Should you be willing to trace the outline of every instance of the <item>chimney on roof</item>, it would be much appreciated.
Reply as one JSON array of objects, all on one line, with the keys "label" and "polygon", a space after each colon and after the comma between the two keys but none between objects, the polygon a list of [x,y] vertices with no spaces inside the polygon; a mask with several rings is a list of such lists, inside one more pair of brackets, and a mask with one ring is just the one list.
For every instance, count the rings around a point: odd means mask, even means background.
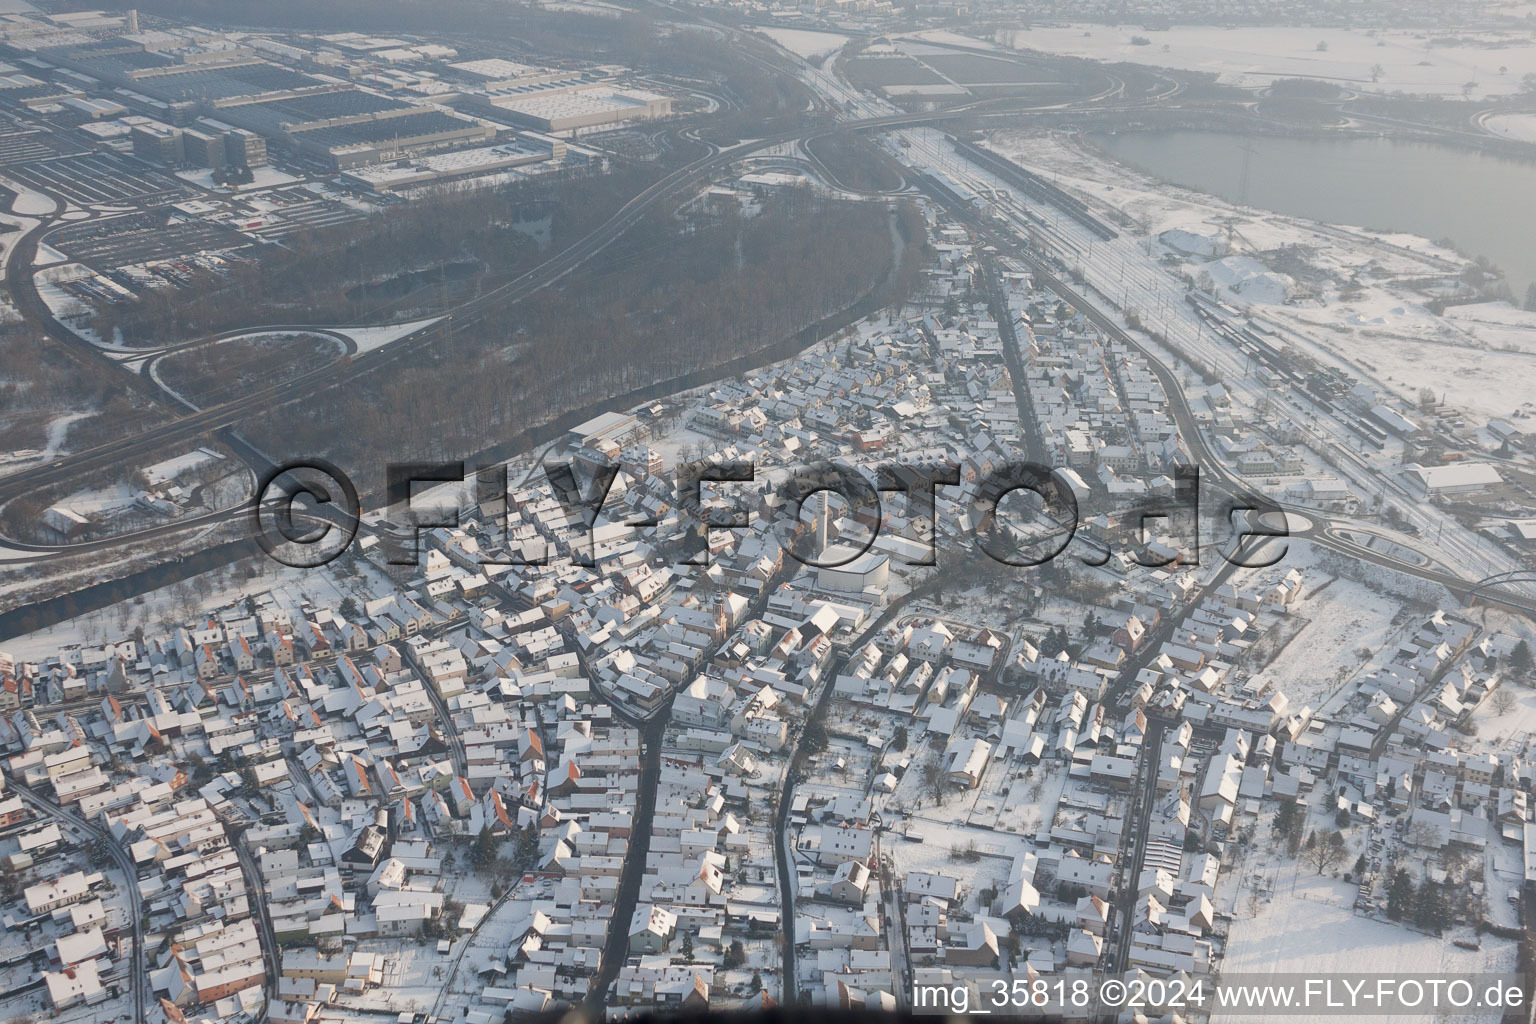
[{"label": "chimney on roof", "polygon": [[817,522],[815,539],[818,559],[824,554],[828,546],[830,538],[830,500],[831,494],[828,489],[821,492],[821,504],[819,516]]}]

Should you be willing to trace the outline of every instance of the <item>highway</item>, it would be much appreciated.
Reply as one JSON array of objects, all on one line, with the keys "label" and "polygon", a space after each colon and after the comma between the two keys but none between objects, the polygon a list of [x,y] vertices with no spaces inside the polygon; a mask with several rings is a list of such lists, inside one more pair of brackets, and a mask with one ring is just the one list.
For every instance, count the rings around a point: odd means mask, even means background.
[{"label": "highway", "polygon": [[[454,325],[473,322],[554,284],[599,254],[658,205],[706,182],[740,159],[789,143],[801,143],[845,131],[872,132],[979,117],[1010,116],[1025,112],[1068,109],[1077,103],[1034,104],[1005,98],[982,100],[938,111],[915,113],[889,113],[803,127],[719,149],[669,173],[631,198],[602,224],[537,267],[452,309],[437,323],[379,349],[356,356],[346,366],[328,365],[216,405],[193,411],[158,426],[0,478],[0,507],[17,497],[94,470],[133,463],[170,446],[233,427],[249,417],[322,393],[429,346]],[[20,247],[7,266],[7,279],[24,314],[78,354],[111,360],[103,350],[77,335],[55,317],[37,292],[28,260]],[[64,557],[182,533],[226,521],[243,513],[237,508],[190,518],[124,537],[46,548],[4,541],[4,546],[37,553],[38,557]],[[1095,104],[1116,96],[1116,89],[1109,88],[1079,103]],[[147,378],[118,365],[136,388],[145,386]],[[259,324],[216,336],[227,337],[265,329]],[[33,232],[18,245],[35,251],[38,239]],[[178,350],[207,343],[211,338],[180,343]],[[170,397],[156,389],[149,393],[158,398]],[[344,332],[346,328],[326,327],[327,332]]]},{"label": "highway", "polygon": [[[1314,524],[1313,529],[1292,534],[1344,555],[1445,586],[1454,593],[1465,595],[1478,588],[1479,580],[1466,578],[1395,557],[1348,540],[1337,531],[1352,529],[1381,534],[1381,528],[1342,517],[1331,517],[1310,508],[1286,505],[1276,500],[1255,495],[1252,486],[1229,470],[1207,443],[1201,425],[1190,410],[1177,375],[1153,353],[1077,291],[1057,277],[1037,256],[1026,251],[1016,256],[1028,264],[1039,281],[1083,313],[1103,332],[1142,354],[1168,395],[1170,409],[1202,475],[1202,484],[1214,480],[1236,498],[1251,498],[1254,504],[1291,512]],[[1536,616],[1536,602],[1522,595],[1506,592],[1495,593],[1483,590],[1480,599],[1528,616]],[[1413,549],[1413,539],[1405,536],[1397,542],[1406,548]]]},{"label": "highway", "polygon": [[[1000,210],[1019,233],[1049,247],[1090,282],[1085,288],[1070,287],[1041,255],[1009,238],[996,244],[1031,267],[1037,277],[1088,315],[1105,333],[1141,353],[1152,366],[1169,398],[1176,419],[1206,480],[1217,480],[1235,496],[1254,496],[1254,484],[1230,473],[1206,442],[1200,425],[1190,413],[1178,379],[1148,346],[1124,330],[1086,297],[1092,289],[1123,311],[1136,308],[1168,338],[1168,347],[1189,359],[1208,362],[1205,371],[1217,376],[1230,391],[1255,397],[1261,389],[1249,380],[1250,358],[1209,329],[1184,299],[1189,288],[1140,253],[1140,242],[1128,236],[1108,241],[1048,207],[1044,217],[996,191],[1008,184],[991,172],[947,155],[946,143],[923,140],[918,144],[930,165],[938,161],[949,179],[960,186],[1001,199]],[[1422,538],[1435,537],[1436,552],[1425,541],[1369,523],[1265,498],[1262,503],[1297,513],[1314,526],[1303,535],[1341,553],[1438,583],[1464,596],[1486,580],[1516,567],[1497,550],[1485,545],[1447,513],[1416,498],[1386,470],[1349,451],[1338,440],[1346,435],[1344,426],[1325,416],[1326,423],[1332,424],[1331,440],[1302,425],[1301,429],[1322,455],[1348,463],[1335,466],[1367,494],[1381,489],[1397,494],[1399,506]],[[1479,592],[1482,598],[1526,615],[1536,608],[1536,594],[1516,584]],[[1339,532],[1380,535],[1424,558],[1423,563],[1390,556],[1350,540]]]}]

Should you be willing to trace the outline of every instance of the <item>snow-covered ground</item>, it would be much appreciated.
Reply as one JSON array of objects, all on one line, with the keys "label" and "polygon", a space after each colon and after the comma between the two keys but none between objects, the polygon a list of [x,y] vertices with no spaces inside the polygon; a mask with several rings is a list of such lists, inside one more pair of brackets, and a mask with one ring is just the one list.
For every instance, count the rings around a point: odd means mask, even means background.
[{"label": "snow-covered ground", "polygon": [[63,450],[69,429],[76,422],[87,419],[96,414],[96,410],[89,410],[60,414],[51,419],[46,429],[45,448],[8,452],[0,452],[0,469],[6,471],[35,462],[51,459]]},{"label": "snow-covered ground", "polygon": [[1499,711],[1500,701],[1493,698],[1481,705],[1477,713],[1479,725],[1479,745],[1504,754],[1521,754],[1532,736],[1536,736],[1536,689],[1507,681],[1501,684],[1515,700],[1507,711]]},{"label": "snow-covered ground", "polygon": [[42,243],[37,247],[36,257],[33,263],[34,267],[43,267],[68,262],[68,256],[47,243]]},{"label": "snow-covered ground", "polygon": [[354,342],[359,353],[369,352],[387,345],[410,335],[437,322],[440,317],[407,323],[374,327],[360,327],[340,328],[337,332],[346,336]]},{"label": "snow-covered ground", "polygon": [[798,56],[809,59],[825,56],[835,52],[848,42],[849,37],[834,33],[803,29],[787,28],[758,28],[758,32]]},{"label": "snow-covered ground", "polygon": [[212,191],[232,191],[236,192],[275,187],[292,183],[301,180],[299,177],[285,173],[269,166],[252,168],[253,182],[237,185],[220,185],[214,182],[212,169],[185,170],[176,172],[177,177],[199,187]]},{"label": "snow-covered ground", "polygon": [[996,44],[988,40],[974,38],[944,29],[927,29],[921,31],[905,34],[899,37],[903,39],[921,40],[939,44],[948,44],[986,49],[996,49]]},{"label": "snow-covered ground", "polygon": [[[1448,405],[1481,420],[1514,415],[1532,400],[1528,386],[1536,350],[1536,316],[1503,304],[1485,303],[1449,309],[1438,317],[1406,282],[1444,273],[1467,262],[1451,250],[1416,236],[1323,224],[1261,211],[1239,209],[1216,197],[1163,183],[1105,157],[1090,145],[1060,137],[1001,132],[990,137],[991,147],[1095,202],[1115,206],[1130,215],[1155,239],[1138,243],[1179,256],[1196,279],[1208,278],[1235,305],[1295,332],[1284,338],[1346,371],[1380,385],[1410,405],[1425,388],[1444,395]],[[1265,266],[1260,256],[1290,246],[1304,246],[1306,264],[1319,275],[1311,296],[1283,305],[1289,277]],[[1215,261],[1194,253],[1226,250],[1232,253]]]},{"label": "snow-covered ground", "polygon": [[[1320,709],[1346,680],[1338,675],[1340,669],[1360,667],[1386,644],[1400,601],[1377,593],[1358,582],[1314,572],[1308,572],[1301,595],[1288,615],[1306,622],[1293,634],[1282,629],[1295,629],[1295,622],[1277,624],[1271,628],[1278,642],[1289,634],[1290,638],[1262,668],[1255,666],[1255,675],[1272,680],[1277,689],[1285,693],[1295,708],[1304,704]],[[1290,542],[1285,565],[1299,565],[1308,546],[1294,541]],[[1354,652],[1364,649],[1371,653],[1365,658],[1357,657]]]},{"label": "snow-covered ground", "polygon": [[[129,635],[138,625],[152,631],[165,622],[188,620],[199,610],[215,608],[268,592],[281,607],[295,609],[307,600],[318,606],[335,607],[347,596],[358,596],[368,581],[358,579],[351,594],[338,589],[335,571],[290,569],[264,559],[254,562],[260,573],[251,577],[225,570],[207,573],[193,581],[161,588],[136,599],[70,619],[51,628],[4,641],[4,649],[19,659],[45,659],[66,648]],[[68,504],[75,508],[94,507],[117,500],[128,488],[116,488],[70,498]]]},{"label": "snow-covered ground", "polygon": [[1463,332],[1480,344],[1491,349],[1536,353],[1536,312],[1524,310],[1504,302],[1491,302],[1449,307],[1443,316],[1457,329]]},{"label": "snow-covered ground", "polygon": [[45,216],[55,213],[58,208],[57,202],[48,196],[24,186],[17,182],[7,179],[4,184],[18,195],[11,205],[11,211],[16,214],[26,216]]},{"label": "snow-covered ground", "polygon": [[[1155,32],[1134,25],[1110,26],[1081,24],[1004,30],[1001,38],[1016,48],[1109,61],[1118,61],[1216,74],[1223,83],[1261,87],[1277,78],[1294,77],[1330,80],[1359,91],[1461,96],[1467,83],[1476,83],[1470,94],[1475,98],[1514,94],[1522,89],[1522,76],[1536,70],[1536,38],[1529,32],[1446,33],[1443,37],[1414,31],[1373,31],[1336,28],[1182,26]],[[1132,43],[1133,37],[1149,40],[1144,46]],[[1382,69],[1376,81],[1372,81],[1375,67]]]},{"label": "snow-covered ground", "polygon": [[1294,281],[1285,275],[1273,272],[1255,258],[1234,255],[1212,260],[1202,265],[1201,270],[1208,275],[1215,286],[1227,295],[1243,301],[1260,305],[1278,305],[1284,303],[1294,289]]},{"label": "snow-covered ground", "polygon": [[1522,113],[1513,113],[1509,114],[1499,114],[1486,118],[1483,122],[1484,127],[1495,134],[1521,142],[1536,143],[1536,114]]},{"label": "snow-covered ground", "polygon": [[[1274,892],[1250,904],[1245,891],[1228,938],[1222,976],[1228,981],[1285,974],[1321,977],[1346,969],[1353,973],[1398,974],[1427,977],[1512,970],[1516,964],[1514,943],[1483,936],[1481,949],[1469,950],[1453,945],[1451,938],[1472,938],[1471,933],[1435,937],[1391,923],[1354,914],[1355,884],[1318,876],[1302,860],[1271,867],[1265,880]],[[1408,1023],[1426,1020],[1424,1015],[1371,1015],[1371,1021]],[[1336,1011],[1333,1016],[1287,1015],[1287,1021],[1341,1020]],[[1230,1022],[1253,1019],[1250,1014],[1213,1015],[1213,1021]]]},{"label": "snow-covered ground", "polygon": [[82,411],[59,415],[48,424],[45,447],[39,454],[39,458],[45,460],[54,457],[63,448],[69,428],[77,421],[90,418],[95,411]]},{"label": "snow-covered ground", "polygon": [[1283,318],[1307,328],[1309,336],[1373,371],[1373,375],[1410,403],[1424,388],[1432,391],[1453,409],[1468,411],[1480,420],[1514,416],[1532,404],[1531,376],[1536,370],[1536,329],[1523,331],[1509,329],[1504,332],[1521,351],[1496,351],[1465,343],[1444,334],[1445,322],[1414,303],[1384,307],[1379,293],[1374,298],[1322,308],[1288,307]]}]

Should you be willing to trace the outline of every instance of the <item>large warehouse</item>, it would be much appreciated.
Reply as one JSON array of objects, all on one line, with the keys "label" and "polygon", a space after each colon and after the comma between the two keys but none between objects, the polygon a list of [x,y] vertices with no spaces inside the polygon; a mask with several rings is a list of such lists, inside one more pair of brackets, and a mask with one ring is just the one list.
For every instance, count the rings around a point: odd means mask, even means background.
[{"label": "large warehouse", "polygon": [[623,447],[644,436],[644,428],[636,416],[627,412],[607,412],[598,415],[572,428],[566,436],[573,447],[589,446],[604,441],[610,441]]},{"label": "large warehouse", "polygon": [[564,158],[567,146],[563,141],[530,134],[509,142],[496,145],[429,155],[399,163],[381,164],[344,171],[341,178],[356,188],[377,192],[404,191],[422,186],[450,183],[460,179]]},{"label": "large warehouse", "polygon": [[476,99],[490,112],[507,115],[517,122],[540,131],[562,132],[634,120],[647,120],[668,116],[671,112],[671,98],[647,91],[622,89],[609,85],[591,84],[492,92]]},{"label": "large warehouse", "polygon": [[1461,494],[1476,493],[1500,485],[1503,481],[1495,467],[1487,463],[1473,462],[1460,462],[1447,465],[1427,467],[1415,464],[1404,466],[1404,476],[1426,497],[1444,494]]}]

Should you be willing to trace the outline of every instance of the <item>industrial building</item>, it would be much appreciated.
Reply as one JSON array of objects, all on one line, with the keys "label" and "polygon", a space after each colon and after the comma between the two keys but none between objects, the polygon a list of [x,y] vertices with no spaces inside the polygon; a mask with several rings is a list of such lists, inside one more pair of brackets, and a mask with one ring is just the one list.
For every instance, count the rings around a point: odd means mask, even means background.
[{"label": "industrial building", "polygon": [[217,168],[225,164],[225,150],[223,137],[196,128],[190,127],[182,130],[183,142],[183,161],[193,166]]},{"label": "industrial building", "polygon": [[513,141],[491,146],[433,154],[407,161],[356,168],[343,172],[342,180],[353,187],[375,192],[393,192],[437,184],[446,184],[486,174],[565,158],[567,145],[561,140],[525,134]]},{"label": "industrial building", "polygon": [[265,165],[268,161],[266,140],[259,134],[218,121],[204,118],[197,122],[199,128],[222,139],[224,164],[237,167],[255,167]]},{"label": "industrial building", "polygon": [[129,135],[135,155],[147,161],[170,167],[185,165],[218,169],[225,166],[262,166],[267,160],[266,143],[260,136],[216,121],[201,118],[193,126],[177,127],[147,118],[134,119]]},{"label": "industrial building", "polygon": [[671,112],[671,98],[647,91],[622,89],[609,85],[587,84],[491,92],[473,99],[493,114],[499,113],[536,130],[550,132],[565,132],[635,120],[648,120],[668,116]]},{"label": "industrial building", "polygon": [[634,414],[625,412],[607,412],[594,417],[574,427],[568,432],[567,437],[573,447],[591,446],[602,441],[609,441],[622,446],[643,438],[647,431]]},{"label": "industrial building", "polygon": [[1487,463],[1471,462],[1459,462],[1446,465],[1428,467],[1416,464],[1410,464],[1404,467],[1404,474],[1410,483],[1425,497],[1439,495],[1476,493],[1500,485],[1503,481],[1495,467]]},{"label": "industrial building", "polygon": [[181,129],[155,121],[148,120],[134,126],[130,135],[134,154],[142,159],[167,166],[176,166],[184,162],[183,133]]},{"label": "industrial building", "polygon": [[312,128],[290,132],[288,138],[299,152],[338,171],[446,147],[490,140],[495,136],[495,128],[482,122],[433,108],[421,108],[420,112],[394,117],[372,118],[343,125]]},{"label": "industrial building", "polygon": [[1369,410],[1372,418],[1387,430],[1402,437],[1410,437],[1420,432],[1420,425],[1400,414],[1385,404],[1376,404]]},{"label": "industrial building", "polygon": [[448,66],[467,81],[474,83],[478,88],[489,91],[496,91],[557,83],[566,83],[582,80],[583,72],[544,68],[496,58],[455,63]]},{"label": "industrial building", "polygon": [[[347,59],[320,67],[311,53],[304,70],[272,62],[257,53],[291,57],[309,52],[268,41],[195,39],[176,33],[147,32],[37,47],[35,54],[85,82],[112,83],[124,106],[160,126],[133,132],[135,153],[160,165],[257,166],[266,162],[267,145],[275,145],[333,171],[345,171],[461,147],[486,147],[508,125],[561,133],[671,114],[669,97],[592,81],[592,72],[541,67],[496,57],[441,65],[428,79],[386,79],[377,89],[358,88],[334,76]],[[95,119],[114,115],[83,100],[79,91],[18,74],[0,77],[0,85],[16,102],[57,102],[73,97],[80,112]],[[374,58],[374,45],[392,41],[325,37],[335,45]],[[450,101],[478,107],[494,124],[442,105]],[[456,56],[451,47],[431,49],[433,60]],[[425,47],[415,47],[411,59],[429,59]],[[422,175],[441,176],[441,171],[417,168]],[[402,177],[384,174],[378,184]]]}]

